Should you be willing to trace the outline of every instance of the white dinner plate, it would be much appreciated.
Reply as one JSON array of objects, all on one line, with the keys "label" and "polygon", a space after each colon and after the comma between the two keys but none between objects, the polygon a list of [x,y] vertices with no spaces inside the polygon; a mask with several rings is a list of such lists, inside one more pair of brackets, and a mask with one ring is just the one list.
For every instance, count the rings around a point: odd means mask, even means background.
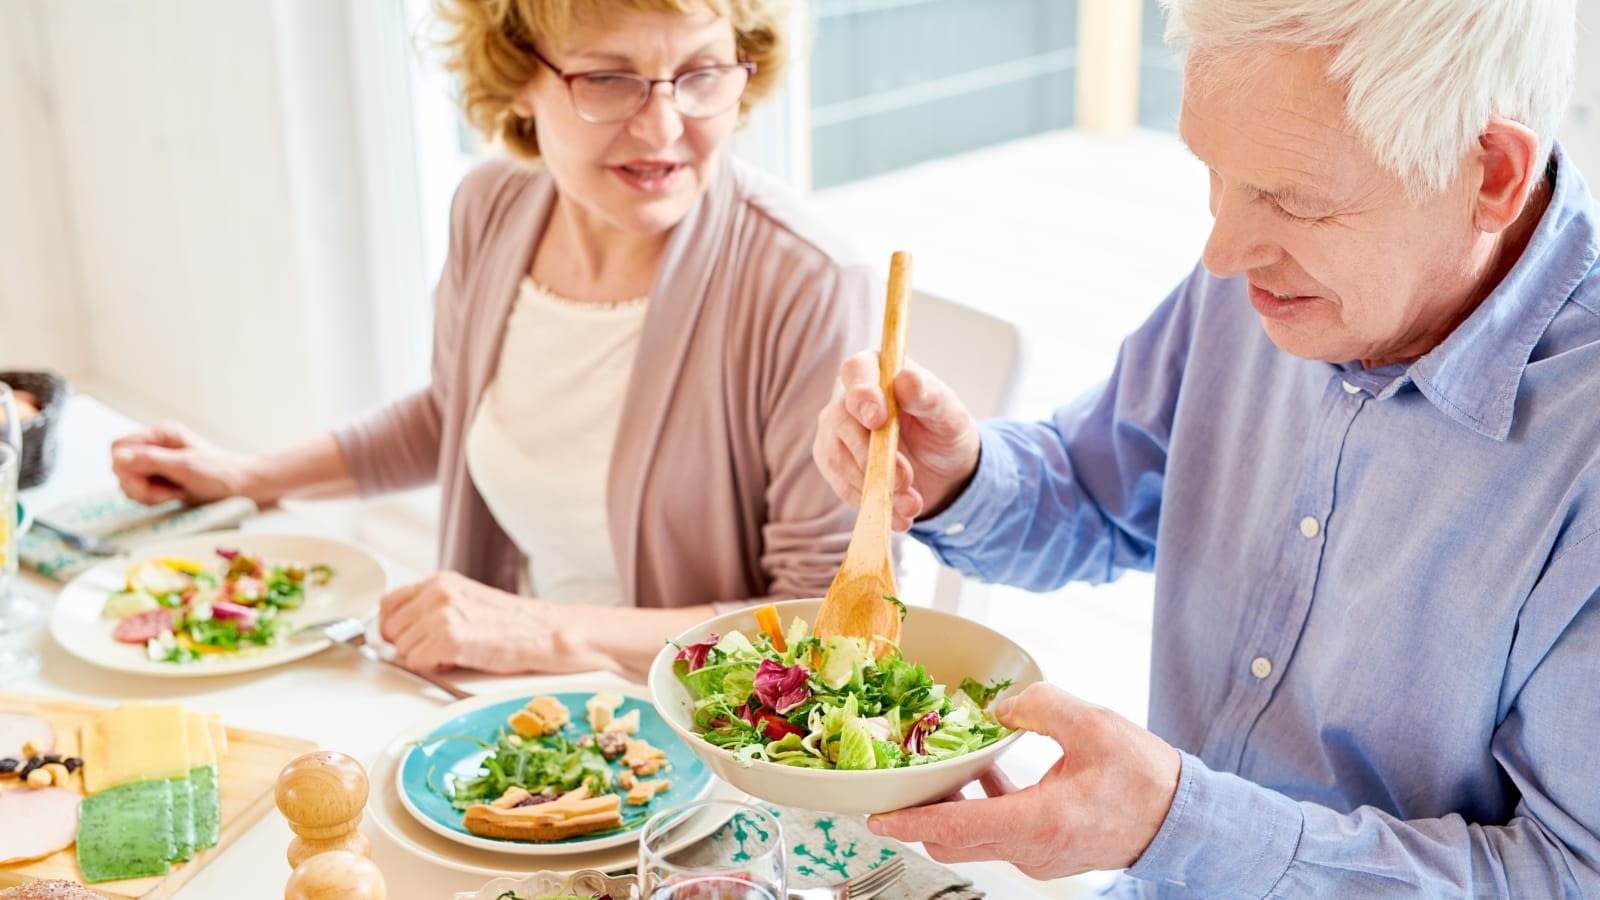
[{"label": "white dinner plate", "polygon": [[[531,859],[526,855],[460,844],[424,827],[403,805],[396,785],[401,761],[414,746],[412,737],[402,736],[392,741],[369,767],[369,782],[373,787],[367,810],[368,818],[404,851],[433,864],[460,871],[490,877],[523,877],[529,873]],[[537,868],[565,872],[588,868],[611,874],[637,865],[637,842],[590,851],[538,857]],[[746,795],[714,777],[704,799],[743,801]],[[702,821],[695,822],[691,839],[708,836],[724,823],[720,817],[701,813]],[[642,688],[610,681],[594,683],[593,689],[638,697]],[[562,682],[559,691],[586,689],[583,682]],[[420,726],[407,730],[406,735],[427,732]]]},{"label": "white dinner plate", "polygon": [[326,586],[309,588],[303,607],[281,613],[288,622],[301,625],[344,617],[365,617],[373,611],[388,585],[382,565],[366,551],[341,542],[317,536],[248,531],[228,531],[207,533],[142,545],[130,555],[106,560],[77,576],[59,593],[50,621],[51,636],[68,652],[94,665],[123,672],[166,677],[197,677],[240,673],[279,665],[311,655],[331,645],[325,637],[290,640],[234,653],[208,655],[186,663],[155,662],[147,658],[144,645],[119,642],[112,637],[117,622],[100,617],[108,595],[125,587],[126,572],[138,562],[161,557],[212,559],[216,548],[236,549],[263,557],[264,561],[330,565],[334,574]]},{"label": "white dinner plate", "polygon": [[[672,731],[651,702],[644,686],[612,681],[588,683],[579,682],[532,691],[525,689],[480,696],[448,705],[399,736],[413,744],[400,760],[393,788],[407,811],[422,825],[449,840],[469,846],[525,856],[564,856],[635,844],[646,817],[661,810],[698,800],[710,790],[714,779],[709,768]],[[624,827],[615,831],[543,842],[491,838],[472,833],[463,824],[463,814],[442,791],[449,779],[471,779],[482,773],[481,761],[491,753],[475,741],[493,742],[508,726],[508,718],[536,696],[550,696],[566,705],[571,722],[563,732],[573,742],[588,731],[585,704],[595,693],[619,694],[624,700],[615,715],[639,714],[641,724],[633,737],[645,740],[664,753],[668,761],[662,775],[670,786],[644,806],[623,805]]]}]

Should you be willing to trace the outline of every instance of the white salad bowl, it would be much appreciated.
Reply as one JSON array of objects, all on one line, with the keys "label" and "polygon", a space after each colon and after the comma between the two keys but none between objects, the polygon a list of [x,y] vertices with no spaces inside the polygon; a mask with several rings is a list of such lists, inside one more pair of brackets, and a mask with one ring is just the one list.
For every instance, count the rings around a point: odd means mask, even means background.
[{"label": "white salad bowl", "polygon": [[[677,649],[669,644],[654,660],[647,677],[652,699],[666,722],[718,777],[747,794],[780,805],[845,814],[869,814],[923,804],[955,792],[995,763],[997,757],[1020,737],[1015,732],[994,743],[962,756],[923,765],[877,770],[836,770],[795,767],[755,759],[747,767],[730,752],[705,741],[693,729],[693,698],[672,669]],[[934,681],[952,690],[967,676],[985,684],[1009,678],[1013,686],[1000,696],[1010,696],[1044,677],[1035,659],[1011,639],[987,627],[955,615],[921,607],[910,607],[902,627],[901,650],[906,661],[924,666]],[[676,636],[675,643],[685,646],[738,629],[751,637],[759,632],[753,607],[715,617]],[[774,605],[785,630],[795,616],[814,622],[821,599],[781,601]]]}]

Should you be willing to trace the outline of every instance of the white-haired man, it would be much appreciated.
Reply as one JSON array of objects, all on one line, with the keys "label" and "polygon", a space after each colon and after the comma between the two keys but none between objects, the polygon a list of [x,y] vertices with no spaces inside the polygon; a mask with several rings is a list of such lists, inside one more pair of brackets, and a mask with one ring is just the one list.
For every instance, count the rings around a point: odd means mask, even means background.
[{"label": "white-haired man", "polygon": [[[1570,90],[1575,16],[1571,0],[1168,0],[1168,36],[1186,51],[1181,137],[1210,170],[1213,228],[1198,267],[1126,343],[1108,385],[1038,423],[974,423],[943,384],[912,366],[897,379],[903,453],[895,516],[950,563],[981,577],[1037,589],[1153,568],[1157,589],[1149,730],[1043,684],[1001,704],[1002,721],[1056,738],[1064,755],[1039,783],[1017,790],[996,772],[984,779],[989,799],[955,801],[874,817],[874,831],[924,844],[937,860],[1008,859],[1036,878],[1128,867],[1109,892],[1117,896],[1600,896],[1600,233],[1600,210],[1553,138]],[[820,422],[814,456],[841,496],[857,498],[867,431],[885,415],[871,354],[851,359]]]}]

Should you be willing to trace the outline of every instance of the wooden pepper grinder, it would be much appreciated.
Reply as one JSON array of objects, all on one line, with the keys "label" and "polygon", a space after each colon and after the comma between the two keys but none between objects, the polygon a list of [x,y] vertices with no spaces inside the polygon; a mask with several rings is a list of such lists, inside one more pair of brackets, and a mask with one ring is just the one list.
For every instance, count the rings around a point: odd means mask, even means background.
[{"label": "wooden pepper grinder", "polygon": [[386,900],[386,885],[381,872],[369,858],[348,851],[333,850],[319,853],[311,857],[293,871],[286,885],[285,900]]},{"label": "wooden pepper grinder", "polygon": [[286,857],[294,870],[286,887],[285,900],[385,900],[386,890],[382,875],[370,860],[370,840],[358,829],[369,790],[367,775],[358,761],[346,754],[334,751],[314,751],[294,759],[281,771],[276,786],[276,804],[296,836],[291,842]]}]

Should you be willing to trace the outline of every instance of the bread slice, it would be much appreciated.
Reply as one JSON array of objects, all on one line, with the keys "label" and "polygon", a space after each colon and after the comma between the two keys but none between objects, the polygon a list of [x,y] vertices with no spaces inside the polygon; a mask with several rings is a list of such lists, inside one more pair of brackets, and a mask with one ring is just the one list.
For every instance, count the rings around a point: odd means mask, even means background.
[{"label": "bread slice", "polygon": [[491,804],[475,804],[465,810],[464,825],[470,833],[494,838],[540,842],[548,842],[620,827],[622,823],[620,796],[610,793],[595,797],[583,786],[554,800],[523,806],[515,805],[531,798],[529,792],[515,787]]},{"label": "bread slice", "polygon": [[47,880],[0,890],[0,900],[103,900],[102,895],[78,883],[64,880]]}]

